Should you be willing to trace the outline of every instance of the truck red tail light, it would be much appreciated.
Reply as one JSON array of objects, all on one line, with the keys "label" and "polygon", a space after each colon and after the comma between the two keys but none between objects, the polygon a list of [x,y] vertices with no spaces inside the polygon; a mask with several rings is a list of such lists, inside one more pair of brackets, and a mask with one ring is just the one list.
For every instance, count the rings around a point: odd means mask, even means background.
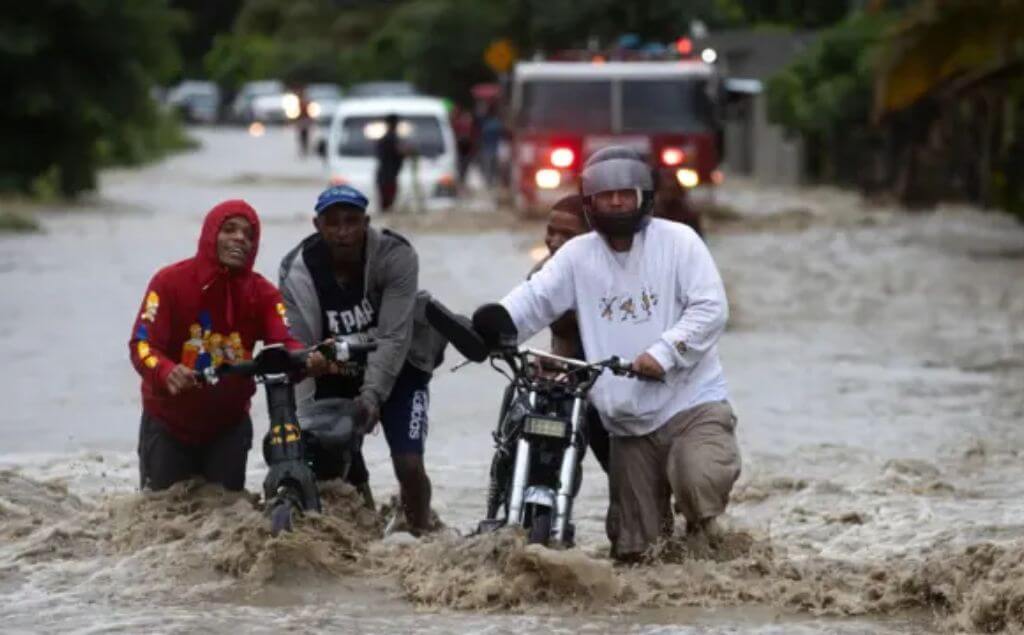
[{"label": "truck red tail light", "polygon": [[673,167],[682,164],[685,158],[685,154],[682,149],[675,147],[667,147],[662,150],[660,156],[663,165]]},{"label": "truck red tail light", "polygon": [[550,154],[550,161],[552,166],[559,168],[568,168],[572,166],[575,160],[575,153],[571,148],[565,147],[559,147],[552,150]]}]

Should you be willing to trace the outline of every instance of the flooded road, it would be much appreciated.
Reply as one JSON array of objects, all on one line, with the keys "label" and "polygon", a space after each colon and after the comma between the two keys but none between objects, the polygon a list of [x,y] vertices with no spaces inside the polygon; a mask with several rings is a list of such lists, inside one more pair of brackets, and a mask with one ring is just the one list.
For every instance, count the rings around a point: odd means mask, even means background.
[{"label": "flooded road", "polygon": [[[525,548],[516,535],[469,541],[448,534],[422,544],[378,543],[374,520],[356,518],[348,492],[339,492],[332,510],[294,536],[269,540],[251,501],[201,489],[146,498],[137,493],[138,378],[127,359],[128,332],[148,279],[161,265],[193,255],[202,217],[224,198],[243,197],[255,206],[265,225],[256,268],[273,281],[282,255],[312,230],[310,208],[325,179],[317,160],[299,161],[287,130],[253,138],[238,130],[199,130],[202,149],[142,170],[107,172],[95,200],[42,215],[45,235],[0,236],[0,350],[5,366],[0,417],[0,616],[6,630],[217,632],[331,629],[363,633],[428,632],[834,633],[1024,629],[1024,250],[1024,228],[1002,216],[949,207],[927,215],[907,215],[830,190],[770,191],[732,183],[719,196],[738,213],[713,217],[712,249],[729,291],[733,318],[719,348],[737,415],[745,468],[729,511],[727,546],[674,545],[659,566],[614,570],[604,557],[605,477],[589,457],[577,509],[581,549],[568,554]],[[478,204],[469,212],[386,219],[419,250],[422,285],[459,311],[502,296],[531,267],[530,250],[540,244],[540,227]],[[451,529],[466,533],[480,517],[502,378],[485,366],[449,372],[458,355],[452,352],[433,380],[427,460],[438,514]],[[378,501],[397,491],[382,436],[368,439],[367,457]],[[246,486],[256,492],[264,474],[261,457],[253,451]],[[262,394],[252,404],[256,429],[266,429]]]}]

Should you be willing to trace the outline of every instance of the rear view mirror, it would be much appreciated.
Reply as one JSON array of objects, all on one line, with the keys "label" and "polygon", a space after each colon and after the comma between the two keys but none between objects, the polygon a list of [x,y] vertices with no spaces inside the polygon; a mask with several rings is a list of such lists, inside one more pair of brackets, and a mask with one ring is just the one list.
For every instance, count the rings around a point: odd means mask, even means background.
[{"label": "rear view mirror", "polygon": [[489,351],[484,341],[476,331],[468,318],[454,313],[435,299],[430,299],[425,308],[425,314],[429,324],[444,337],[468,360],[479,363],[487,359]]},{"label": "rear view mirror", "polygon": [[481,306],[474,313],[472,321],[474,331],[492,348],[514,348],[518,342],[518,331],[510,314],[500,303],[490,303]]}]

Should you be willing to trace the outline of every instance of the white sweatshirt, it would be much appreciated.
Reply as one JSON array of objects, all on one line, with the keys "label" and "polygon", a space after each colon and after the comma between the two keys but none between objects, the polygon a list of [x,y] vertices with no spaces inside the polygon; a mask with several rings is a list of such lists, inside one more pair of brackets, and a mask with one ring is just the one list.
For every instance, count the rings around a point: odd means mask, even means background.
[{"label": "white sweatshirt", "polygon": [[655,218],[635,237],[630,252],[614,252],[596,231],[569,240],[536,274],[509,293],[500,303],[509,311],[524,342],[567,311],[575,309],[587,361],[594,362],[616,355],[630,362],[646,350],[666,370],[665,383],[617,377],[606,371],[595,384],[590,397],[612,436],[642,436],[658,429],[678,412],[705,402],[727,399],[727,388],[716,345],[728,318],[728,305],[720,276],[710,254],[700,237],[686,225]]}]

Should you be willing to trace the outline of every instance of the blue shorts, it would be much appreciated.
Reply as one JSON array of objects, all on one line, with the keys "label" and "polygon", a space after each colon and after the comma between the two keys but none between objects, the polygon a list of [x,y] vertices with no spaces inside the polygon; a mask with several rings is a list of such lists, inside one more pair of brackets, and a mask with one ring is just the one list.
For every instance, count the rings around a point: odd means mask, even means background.
[{"label": "blue shorts", "polygon": [[390,396],[381,406],[381,424],[392,455],[411,454],[423,455],[428,428],[429,388],[430,374],[406,364],[396,380]]}]

